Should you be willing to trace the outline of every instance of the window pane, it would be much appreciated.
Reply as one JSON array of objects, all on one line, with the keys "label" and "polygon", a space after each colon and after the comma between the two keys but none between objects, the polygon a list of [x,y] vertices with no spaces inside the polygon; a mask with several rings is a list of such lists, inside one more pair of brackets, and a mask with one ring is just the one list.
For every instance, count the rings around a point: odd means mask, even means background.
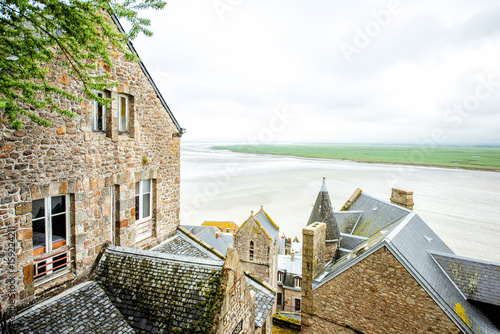
[{"label": "window pane", "polygon": [[44,199],[40,199],[32,202],[32,219],[40,218],[45,216],[45,210],[44,203]]},{"label": "window pane", "polygon": [[[69,254],[65,253],[64,253],[62,254],[54,257],[51,259],[55,262],[52,264],[52,268],[56,268],[54,271],[60,270],[65,268],[64,263],[65,265],[68,261],[68,258],[65,257]],[[57,267],[61,266],[62,267],[58,268]]]},{"label": "window pane", "polygon": [[119,100],[119,131],[125,131],[127,128],[127,101],[126,97],[120,95]]},{"label": "window pane", "polygon": [[150,184],[151,184],[150,180],[146,180],[141,182],[143,187],[142,186],[143,190],[143,193],[149,193],[150,191]]},{"label": "window pane", "polygon": [[66,206],[65,201],[66,197],[64,196],[54,196],[56,197],[51,197],[51,209],[52,215],[64,212],[66,211]]},{"label": "window pane", "polygon": [[60,214],[62,215],[53,216],[51,225],[52,229],[52,242],[53,244],[61,241],[66,240],[66,214]]},{"label": "window pane", "polygon": [[143,197],[142,206],[143,204],[142,211],[142,218],[145,218],[150,216],[150,194],[144,194]]},{"label": "window pane", "polygon": [[138,220],[139,220],[139,205],[140,195],[136,195],[138,196],[135,196],[135,219]]},{"label": "window pane", "polygon": [[97,118],[98,102],[94,100],[92,102],[92,117],[91,126],[92,130],[96,130],[98,129],[97,124]]},{"label": "window pane", "polygon": [[32,217],[33,239],[33,247],[34,249],[46,246],[45,245],[45,204],[44,199],[40,199],[32,202]]},{"label": "window pane", "polygon": [[135,193],[136,195],[140,195],[140,182],[137,182],[135,185]]}]

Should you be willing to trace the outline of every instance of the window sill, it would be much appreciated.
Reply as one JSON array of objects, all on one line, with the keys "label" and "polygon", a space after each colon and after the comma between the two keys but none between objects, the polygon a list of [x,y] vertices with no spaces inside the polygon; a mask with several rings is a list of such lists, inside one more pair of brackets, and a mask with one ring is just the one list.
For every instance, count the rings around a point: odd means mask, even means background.
[{"label": "window sill", "polygon": [[73,280],[76,276],[75,274],[71,272],[71,268],[66,268],[61,270],[46,277],[41,278],[34,281],[35,287],[37,290],[36,294],[57,286],[69,281]]}]

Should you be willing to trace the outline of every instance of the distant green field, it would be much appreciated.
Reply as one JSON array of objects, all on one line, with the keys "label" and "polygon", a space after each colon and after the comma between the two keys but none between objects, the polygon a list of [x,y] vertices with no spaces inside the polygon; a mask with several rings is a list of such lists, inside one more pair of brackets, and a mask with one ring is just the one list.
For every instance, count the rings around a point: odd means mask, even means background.
[{"label": "distant green field", "polygon": [[293,145],[246,145],[214,146],[213,149],[223,149],[236,152],[293,156],[313,158],[339,159],[373,163],[387,163],[411,165],[418,165],[448,167],[470,169],[491,170],[500,171],[500,147],[431,147],[384,145],[345,145],[323,144],[297,144]]}]

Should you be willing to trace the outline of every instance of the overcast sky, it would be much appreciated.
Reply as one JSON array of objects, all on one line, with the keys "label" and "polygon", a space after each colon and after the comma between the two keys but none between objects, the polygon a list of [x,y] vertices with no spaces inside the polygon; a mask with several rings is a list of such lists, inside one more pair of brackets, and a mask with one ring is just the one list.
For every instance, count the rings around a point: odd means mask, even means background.
[{"label": "overcast sky", "polygon": [[136,39],[133,43],[182,127],[188,129],[183,141],[208,141],[277,143],[284,142],[483,144],[500,144],[500,2],[496,0],[385,1],[205,0],[170,0],[163,11],[142,13],[152,19],[153,37]]}]

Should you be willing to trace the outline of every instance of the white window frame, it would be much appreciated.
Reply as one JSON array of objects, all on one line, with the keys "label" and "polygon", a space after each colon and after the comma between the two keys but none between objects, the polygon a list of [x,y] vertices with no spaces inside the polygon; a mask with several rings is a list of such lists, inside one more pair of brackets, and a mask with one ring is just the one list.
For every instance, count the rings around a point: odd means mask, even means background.
[{"label": "white window frame", "polygon": [[278,276],[277,278],[278,282],[283,282],[283,276],[284,276],[283,272],[279,271],[278,272]]},{"label": "white window frame", "polygon": [[[139,205],[136,209],[136,216],[138,213],[138,218],[135,222],[136,236],[136,242],[143,240],[152,236],[152,220],[153,212],[152,208],[153,196],[153,183],[151,179],[143,180],[136,183],[136,188],[134,200],[136,201],[138,196]],[[142,217],[143,199],[143,195],[148,194],[146,191],[145,193],[143,185],[148,182],[149,184],[149,216],[145,217]],[[139,193],[137,193],[137,183],[139,186]]]},{"label": "white window frame", "polygon": [[[118,130],[119,132],[123,132],[128,131],[129,127],[130,111],[129,113],[130,107],[130,105],[129,96],[124,94],[119,94],[117,95],[118,101]],[[121,112],[122,106],[122,98],[126,99],[125,100],[125,109],[126,113],[125,118],[125,128],[122,127],[122,120]]]},{"label": "white window frame", "polygon": [[[92,114],[91,127],[92,131],[105,131],[106,129],[106,106],[104,105],[98,104],[100,103],[96,100],[92,100]],[[102,110],[102,129],[97,128],[98,122],[98,114],[100,107]],[[95,94],[103,98],[107,97],[106,96],[105,92],[103,91],[96,91]]]},{"label": "white window frame", "polygon": [[[70,244],[71,240],[70,235],[70,230],[69,215],[70,205],[69,201],[70,199],[68,195],[55,195],[39,199],[44,201],[44,208],[45,214],[43,218],[45,226],[45,251],[41,254],[35,256],[34,265],[34,275],[37,275],[38,270],[42,267],[41,272],[45,271],[44,275],[34,278],[37,280],[37,284],[45,282],[48,275],[54,274],[53,267],[54,258],[61,256],[65,253],[68,257],[66,261],[66,267],[71,263]],[[65,197],[65,225],[66,230],[65,245],[57,248],[62,250],[54,252],[52,238],[52,217],[64,214],[62,213],[52,215],[51,205],[52,207],[52,197]],[[62,274],[67,272],[63,266],[55,273]],[[58,275],[50,276],[50,279],[57,277]]]},{"label": "white window frame", "polygon": [[301,278],[297,276],[295,276],[294,279],[294,287],[297,288],[301,288]]}]

